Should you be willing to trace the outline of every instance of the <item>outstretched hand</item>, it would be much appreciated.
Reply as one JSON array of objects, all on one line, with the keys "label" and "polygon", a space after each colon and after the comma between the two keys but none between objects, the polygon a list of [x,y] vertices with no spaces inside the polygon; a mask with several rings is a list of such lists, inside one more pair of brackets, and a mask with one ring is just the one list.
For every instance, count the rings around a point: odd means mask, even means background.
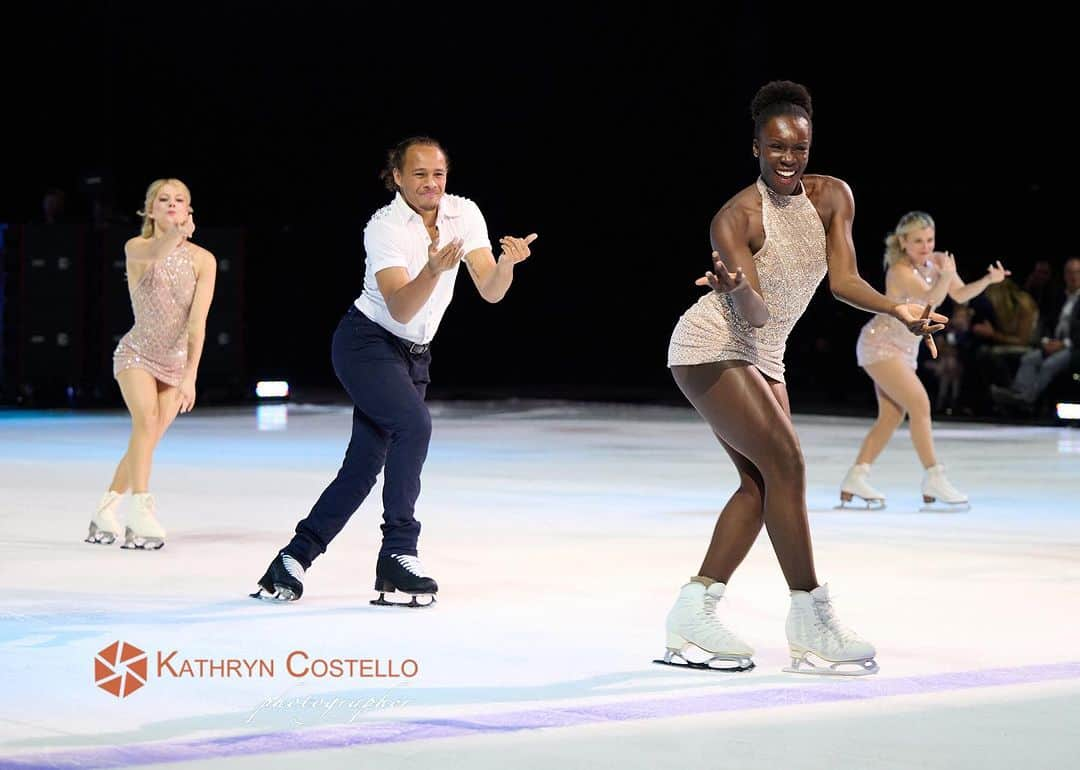
[{"label": "outstretched hand", "polygon": [[1001,282],[1007,277],[1011,275],[1011,271],[1004,268],[1000,260],[993,264],[987,266],[987,275],[990,284],[996,284]]},{"label": "outstretched hand", "polygon": [[955,274],[957,271],[955,257],[951,252],[946,251],[942,252],[933,252],[931,259],[941,273],[947,275]]},{"label": "outstretched hand", "polygon": [[745,276],[741,268],[737,268],[735,274],[728,271],[718,252],[712,251],[712,258],[715,271],[708,271],[694,282],[696,286],[709,286],[714,291],[721,294],[726,294],[740,289],[747,285]]},{"label": "outstretched hand", "polygon": [[933,334],[945,328],[948,318],[940,313],[933,312],[930,304],[923,306],[917,303],[907,303],[898,305],[894,309],[894,316],[908,327],[912,333],[923,337],[933,358],[937,358],[937,348],[933,338]]},{"label": "outstretched hand", "polygon": [[529,257],[531,253],[529,246],[539,237],[535,232],[523,238],[518,238],[507,236],[500,238],[501,251],[498,262],[508,262],[513,265],[520,263]]},{"label": "outstretched hand", "polygon": [[457,265],[464,255],[463,248],[463,239],[455,238],[439,250],[434,240],[429,245],[427,267],[436,275],[451,269]]}]

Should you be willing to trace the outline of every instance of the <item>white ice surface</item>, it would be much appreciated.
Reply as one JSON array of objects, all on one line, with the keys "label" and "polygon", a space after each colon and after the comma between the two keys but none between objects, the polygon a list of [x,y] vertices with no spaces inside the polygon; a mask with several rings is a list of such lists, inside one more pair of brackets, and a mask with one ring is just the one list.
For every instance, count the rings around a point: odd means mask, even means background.
[{"label": "white ice surface", "polygon": [[[0,413],[0,766],[133,766],[179,753],[185,767],[567,768],[606,765],[622,768],[1062,768],[1079,766],[1080,733],[1080,430],[948,424],[934,433],[951,480],[973,500],[968,514],[918,513],[921,471],[905,431],[899,432],[873,470],[872,482],[889,496],[884,512],[834,511],[838,485],[869,424],[868,420],[795,416],[807,462],[809,506],[819,577],[830,584],[840,617],[878,647],[879,676],[842,682],[785,674],[787,590],[764,532],[731,583],[726,600],[731,625],[756,648],[757,670],[740,676],[676,670],[650,664],[663,650],[663,619],[679,587],[698,568],[716,516],[736,482],[733,468],[702,422],[688,409],[524,402],[480,405],[433,404],[434,435],[423,478],[421,558],[442,587],[434,610],[406,611],[370,607],[382,489],[378,487],[307,575],[303,600],[283,607],[254,601],[246,595],[339,466],[351,422],[348,408],[289,406],[288,412],[205,409],[180,418],[157,452],[152,485],[169,538],[163,551],[147,553],[83,544],[87,521],[127,440],[125,414]],[[315,657],[417,661],[414,678],[293,678],[284,671],[285,657],[296,649]],[[117,639],[147,650],[151,663],[148,685],[121,701],[94,686],[93,656]],[[156,654],[173,652],[181,659],[257,658],[276,661],[274,678],[176,678],[155,676]],[[297,699],[266,707],[278,695]]]}]

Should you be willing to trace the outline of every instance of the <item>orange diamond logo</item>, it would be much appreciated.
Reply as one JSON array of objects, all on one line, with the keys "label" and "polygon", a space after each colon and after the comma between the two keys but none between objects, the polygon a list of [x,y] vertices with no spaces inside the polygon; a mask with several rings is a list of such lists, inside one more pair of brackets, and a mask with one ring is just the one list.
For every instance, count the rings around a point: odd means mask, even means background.
[{"label": "orange diamond logo", "polygon": [[96,686],[119,698],[127,697],[145,685],[147,677],[147,659],[144,651],[126,642],[116,641],[98,653],[94,661],[94,677]]}]

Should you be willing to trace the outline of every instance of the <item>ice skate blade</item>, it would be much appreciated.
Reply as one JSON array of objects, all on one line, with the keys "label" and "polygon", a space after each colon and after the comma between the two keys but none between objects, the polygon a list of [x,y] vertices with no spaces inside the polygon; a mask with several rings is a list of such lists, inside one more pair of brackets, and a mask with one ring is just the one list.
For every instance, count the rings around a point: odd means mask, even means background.
[{"label": "ice skate blade", "polygon": [[257,599],[268,602],[279,603],[295,601],[299,598],[292,589],[279,585],[275,585],[275,591],[271,593],[261,586],[255,593],[250,594],[251,598]]},{"label": "ice skate blade", "polygon": [[127,540],[121,545],[121,549],[130,550],[134,550],[155,551],[163,548],[165,544],[164,540],[152,538],[141,539]]},{"label": "ice skate blade", "polygon": [[[682,655],[680,651],[669,649],[665,652],[664,659],[653,659],[654,663],[668,666],[725,673],[739,673],[749,671],[755,668],[754,662],[748,656],[713,656],[708,661],[698,662],[689,660]],[[730,665],[709,665],[713,663]]]},{"label": "ice skate blade", "polygon": [[843,676],[850,677],[865,676],[875,674],[879,671],[879,667],[874,659],[845,661],[829,661],[816,655],[813,656],[820,663],[816,663],[807,658],[814,653],[805,652],[800,656],[792,656],[790,665],[782,670],[788,673],[805,674],[821,676]]},{"label": "ice skate blade", "polygon": [[924,505],[919,508],[919,512],[938,513],[959,513],[968,512],[972,509],[970,503],[949,503],[924,500]]},{"label": "ice skate blade", "polygon": [[857,500],[847,499],[842,499],[840,503],[832,508],[835,510],[852,510],[879,511],[885,509],[886,505],[884,499],[872,499],[858,498]]},{"label": "ice skate blade", "polygon": [[[430,607],[436,603],[436,596],[432,594],[424,594],[412,595],[411,601],[407,602],[390,602],[385,599],[385,591],[381,591],[378,599],[371,600],[370,604],[374,606],[383,606],[407,608],[425,608]],[[429,596],[431,600],[423,604],[417,601],[417,596]]]},{"label": "ice skate blade", "polygon": [[109,532],[104,530],[100,530],[94,522],[90,522],[88,535],[83,542],[94,544],[105,545],[111,545],[116,541],[117,537],[115,533]]}]

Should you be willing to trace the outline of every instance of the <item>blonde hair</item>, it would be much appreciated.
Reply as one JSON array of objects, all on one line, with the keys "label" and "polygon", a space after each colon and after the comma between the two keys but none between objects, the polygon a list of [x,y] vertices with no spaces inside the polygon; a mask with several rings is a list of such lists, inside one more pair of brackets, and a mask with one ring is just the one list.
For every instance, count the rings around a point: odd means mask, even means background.
[{"label": "blonde hair", "polygon": [[191,206],[191,196],[189,188],[181,180],[174,178],[163,178],[152,181],[147,190],[143,208],[135,213],[143,218],[141,232],[142,237],[147,238],[152,237],[154,233],[154,222],[150,215],[154,201],[161,190],[166,184],[173,184],[181,187],[187,198],[189,212],[195,211]]},{"label": "blonde hair", "polygon": [[905,253],[901,244],[901,236],[905,236],[913,230],[927,228],[936,229],[934,221],[930,215],[921,211],[911,211],[901,217],[895,229],[885,237],[886,249],[884,255],[884,266],[886,270],[904,257]]}]

